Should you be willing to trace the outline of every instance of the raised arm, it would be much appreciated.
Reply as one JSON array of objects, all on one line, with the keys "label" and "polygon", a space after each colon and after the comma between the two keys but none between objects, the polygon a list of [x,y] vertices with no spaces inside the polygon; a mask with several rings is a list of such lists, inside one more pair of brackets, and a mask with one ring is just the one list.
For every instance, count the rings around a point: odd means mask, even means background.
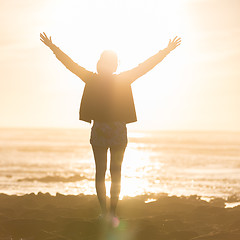
[{"label": "raised arm", "polygon": [[136,67],[130,70],[121,73],[117,76],[131,83],[133,82],[140,77],[145,74],[152,69],[159,63],[173,50],[178,46],[179,46],[181,42],[181,38],[175,37],[172,41],[170,38],[168,45],[165,49],[161,50],[157,53],[146,60],[140,64]]},{"label": "raised arm", "polygon": [[43,31],[43,34],[40,34],[40,40],[47,46],[51,49],[59,61],[63,63],[67,69],[68,69],[73,73],[76,75],[86,83],[91,78],[94,73],[90,71],[89,71],[84,68],[80,66],[72,60],[69,56],[65,54],[62,50],[52,43],[52,39],[47,37],[47,36]]}]

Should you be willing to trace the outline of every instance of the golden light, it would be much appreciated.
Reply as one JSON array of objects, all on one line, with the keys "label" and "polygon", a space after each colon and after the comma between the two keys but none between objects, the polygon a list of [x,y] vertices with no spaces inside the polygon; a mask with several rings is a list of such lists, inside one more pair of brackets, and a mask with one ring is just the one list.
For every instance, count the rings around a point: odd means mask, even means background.
[{"label": "golden light", "polygon": [[[51,2],[54,11],[51,16],[51,20],[46,33],[52,36],[54,43],[58,46],[74,60],[80,65],[92,71],[96,71],[96,63],[102,51],[106,49],[111,49],[117,52],[120,62],[118,72],[126,70],[136,66],[160,50],[166,47],[170,38],[181,35],[184,31],[181,24],[181,19],[178,14],[180,6],[179,1],[158,1],[154,0],[148,1],[141,1],[137,0],[133,1],[83,1],[71,0],[69,1],[60,0]],[[144,115],[146,99],[155,100],[153,96],[159,97],[160,95],[169,101],[162,103],[156,102],[158,106],[175,103],[175,99],[179,94],[179,70],[184,61],[183,57],[174,53],[174,56],[169,56],[157,67],[133,85],[134,98],[139,115]],[[132,146],[126,150],[123,167],[122,188],[120,199],[125,195],[134,196],[139,194],[149,189],[148,183],[142,178],[137,178],[139,169],[144,172],[145,166],[150,157]],[[65,81],[61,88],[71,90],[71,95],[79,96],[79,82],[77,78],[76,81]],[[106,185],[109,197],[110,181],[106,181]],[[66,70],[63,66],[60,73],[65,74]],[[143,91],[146,95],[142,97]]]},{"label": "golden light", "polygon": [[[80,65],[92,71],[96,71],[96,63],[102,51],[106,49],[111,49],[117,52],[120,61],[118,72],[126,70],[136,66],[151,56],[167,46],[169,39],[181,34],[183,31],[178,13],[180,6],[179,1],[141,1],[137,0],[133,1],[78,1],[74,0],[66,1],[61,0],[53,3],[54,10],[48,32],[58,46]],[[140,116],[144,115],[146,100],[153,101],[159,106],[167,102],[161,103],[153,98],[160,96],[168,100],[167,104],[172,104],[175,100],[172,96],[177,97],[179,93],[179,82],[178,71],[183,63],[183,57],[176,53],[172,58],[171,53],[162,63],[149,73],[133,85],[133,89],[136,106]],[[148,183],[142,178],[137,178],[139,169],[144,172],[149,156],[143,153],[133,146],[126,150],[123,167],[122,186],[121,199],[124,195],[135,196],[149,189]],[[72,94],[79,95],[79,83],[77,78],[76,81],[66,81],[66,87],[63,86],[64,89],[70,89]],[[110,196],[110,181],[106,181],[107,195]],[[141,97],[145,91],[145,98]],[[63,67],[61,72],[66,71]],[[127,176],[132,176],[132,178],[126,177]]]},{"label": "golden light", "polygon": [[[156,119],[161,117],[161,123],[166,127],[173,127],[168,115],[172,112],[177,112],[182,113],[188,109],[183,109],[189,95],[189,83],[186,77],[186,61],[188,61],[184,42],[187,42],[185,25],[182,18],[184,10],[182,1],[157,1],[153,0],[147,1],[110,1],[106,0],[102,1],[79,1],[73,0],[67,1],[62,0],[50,2],[52,11],[49,23],[44,31],[50,36],[52,36],[53,42],[58,46],[76,62],[80,65],[91,71],[96,72],[96,64],[102,51],[106,49],[112,49],[118,54],[119,60],[119,65],[117,73],[136,67],[137,65],[167,46],[169,39],[173,39],[176,35],[183,38],[183,43],[174,52],[169,54],[161,63],[148,73],[132,84],[134,100],[139,120],[133,127],[138,128],[141,120],[147,122],[151,121],[151,116]],[[76,106],[80,100],[84,84],[81,80],[67,70],[52,57],[55,67],[53,71],[56,80],[53,89],[58,92],[65,93],[67,100],[66,104],[71,105],[73,108],[67,108],[69,112],[68,117],[76,111]],[[153,116],[151,104],[154,104],[157,108]],[[143,127],[151,127],[150,123]],[[180,125],[184,123],[179,120]]]},{"label": "golden light", "polygon": [[[181,36],[183,31],[179,17],[177,13],[180,7],[179,1],[158,1],[154,0],[150,1],[89,1],[91,2],[73,0],[67,1],[62,0],[51,3],[54,11],[51,15],[51,20],[49,25],[49,29],[45,30],[49,35],[52,35],[53,39],[58,46],[77,62],[88,69],[94,71],[96,70],[96,63],[101,52],[106,49],[111,49],[117,52],[120,62],[118,72],[134,67],[149,57],[167,46],[168,40],[176,35]],[[157,79],[159,74],[163,79],[170,73],[169,68],[177,68],[183,59],[178,56],[174,56],[174,58],[169,57],[168,62],[171,61],[171,65],[165,64],[166,72],[162,69],[154,72],[151,76],[152,79]],[[136,100],[141,106],[142,103],[139,97],[145,88],[147,83],[143,84],[138,84],[135,91],[137,95]],[[161,88],[168,87],[168,82],[163,80],[160,84]],[[68,86],[72,84],[72,88],[76,88],[76,82],[67,82]],[[175,80],[175,75],[171,77]]]}]

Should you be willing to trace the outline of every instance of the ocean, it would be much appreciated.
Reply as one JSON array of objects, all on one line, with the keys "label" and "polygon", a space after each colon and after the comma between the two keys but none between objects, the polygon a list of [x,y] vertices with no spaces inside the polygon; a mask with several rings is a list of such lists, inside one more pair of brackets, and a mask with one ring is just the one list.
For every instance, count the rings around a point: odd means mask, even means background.
[{"label": "ocean", "polygon": [[[162,131],[128,131],[128,145],[125,152],[122,170],[122,181],[121,198],[125,196],[133,196],[151,193],[160,193],[181,196],[197,195],[207,199],[218,197],[232,200],[240,198],[240,132],[224,132]],[[56,129],[0,128],[0,193],[23,195],[29,193],[48,192],[53,195],[57,193],[74,195],[83,194],[95,194],[95,185],[94,180],[95,168],[92,150],[89,142],[90,130],[82,129]],[[109,196],[110,180],[109,167],[106,177],[107,192]]]}]

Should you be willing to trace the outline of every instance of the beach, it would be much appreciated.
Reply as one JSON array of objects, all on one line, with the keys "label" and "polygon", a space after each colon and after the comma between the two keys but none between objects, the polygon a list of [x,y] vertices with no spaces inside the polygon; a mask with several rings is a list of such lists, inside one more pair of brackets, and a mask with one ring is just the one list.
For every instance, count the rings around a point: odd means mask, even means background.
[{"label": "beach", "polygon": [[[226,200],[219,198],[212,199],[208,202],[201,199],[201,197],[194,195],[186,197],[168,196],[165,194],[154,194],[131,197],[125,197],[119,201],[119,205],[117,211],[120,221],[119,225],[116,227],[107,226],[98,218],[100,211],[96,195],[63,195],[58,193],[54,196],[47,193],[44,194],[40,192],[37,194],[32,193],[20,196],[14,195],[0,194],[0,239],[17,239],[56,240],[67,239],[71,240],[80,239],[117,239],[131,240],[140,239],[187,240],[240,240],[240,206],[232,207],[226,207]],[[231,198],[227,203],[230,204]]]},{"label": "beach", "polygon": [[55,0],[43,1],[1,1],[0,9],[1,23],[0,120],[0,240],[240,240],[240,72],[239,68],[240,52],[240,0],[206,1],[175,0],[123,1],[104,0],[100,1]]},{"label": "beach", "polygon": [[[94,178],[95,170],[94,161],[89,141],[90,130],[75,129],[0,129],[0,240],[79,240],[83,239],[106,240],[139,240],[143,239],[162,240],[240,240],[240,167],[239,163],[240,157],[240,132],[206,132],[128,131],[129,142],[125,153],[122,171],[122,182],[120,198],[117,210],[120,221],[119,225],[113,228],[99,219],[100,209],[96,195]],[[109,197],[110,182],[111,178],[107,169],[106,180],[107,196]]]}]

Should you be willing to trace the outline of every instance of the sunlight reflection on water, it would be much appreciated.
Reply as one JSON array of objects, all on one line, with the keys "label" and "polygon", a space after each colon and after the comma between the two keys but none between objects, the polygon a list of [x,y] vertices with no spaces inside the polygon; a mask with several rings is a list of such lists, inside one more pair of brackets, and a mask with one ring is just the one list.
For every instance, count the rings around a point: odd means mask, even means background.
[{"label": "sunlight reflection on water", "polygon": [[[182,132],[130,132],[128,145],[126,149],[122,169],[122,185],[121,198],[126,195],[133,196],[148,193],[167,193],[171,195],[187,195],[196,194],[205,197],[217,196],[226,198],[231,195],[240,196],[240,153],[240,133]],[[11,194],[22,194],[32,192],[48,192],[54,195],[58,192],[65,194],[95,194],[95,185],[94,181],[95,167],[92,151],[89,142],[89,130],[53,129],[32,130],[18,129],[11,130],[3,128],[0,132],[0,168],[1,172],[0,179],[1,192]],[[110,181],[110,174],[108,169],[106,177],[107,192],[109,197]],[[83,177],[79,181],[79,175]]]}]

